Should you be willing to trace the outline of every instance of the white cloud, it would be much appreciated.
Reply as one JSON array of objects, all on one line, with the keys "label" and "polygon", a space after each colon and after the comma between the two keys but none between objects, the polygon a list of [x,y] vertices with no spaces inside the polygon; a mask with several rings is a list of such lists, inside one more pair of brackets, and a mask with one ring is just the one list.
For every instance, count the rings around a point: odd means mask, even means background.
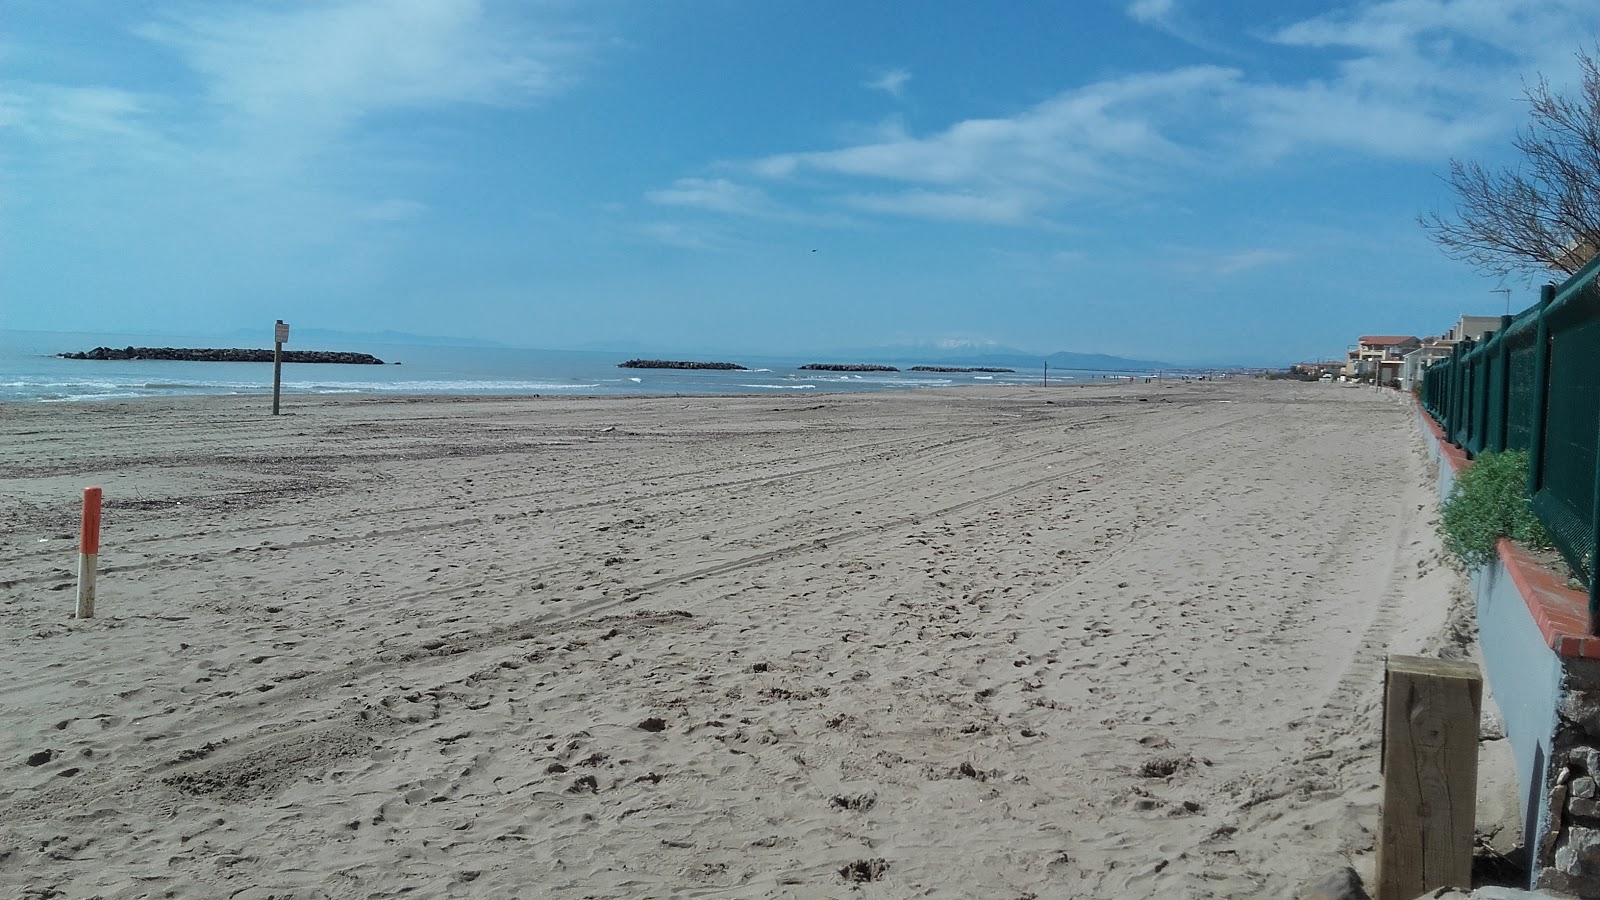
[{"label": "white cloud", "polygon": [[[657,205],[682,208],[810,227],[839,227],[852,224],[849,215],[839,212],[809,212],[780,203],[762,189],[723,178],[686,177],[676,180],[670,187],[646,192],[646,200]],[[683,244],[673,238],[665,242]]]},{"label": "white cloud", "polygon": [[911,77],[911,73],[907,70],[900,67],[886,71],[863,85],[868,88],[883,91],[897,98],[902,97],[906,85]]},{"label": "white cloud", "polygon": [[636,227],[638,233],[655,242],[682,249],[701,250],[726,250],[726,242],[716,233],[702,228],[674,222],[658,222],[645,223]]},{"label": "white cloud", "polygon": [[[1523,39],[1573,38],[1575,33],[1561,33],[1560,22],[1567,16],[1580,18],[1594,14],[1593,4],[1582,0],[1431,0],[1386,0],[1324,14],[1287,26],[1272,36],[1275,41],[1288,45],[1318,47],[1350,47],[1375,55],[1406,54],[1431,39],[1457,40],[1466,36],[1514,52]],[[1451,51],[1459,47],[1437,46],[1437,50]]]},{"label": "white cloud", "polygon": [[136,33],[172,48],[204,81],[206,95],[227,120],[279,146],[323,141],[364,116],[385,110],[463,104],[518,105],[548,97],[569,85],[581,57],[581,44],[493,19],[478,0],[347,0],[337,3],[261,7],[205,6],[190,15],[171,17],[139,27]]},{"label": "white cloud", "polygon": [[1257,85],[1245,98],[1245,115],[1269,152],[1285,152],[1304,146],[1343,146],[1383,156],[1434,159],[1457,154],[1497,135],[1507,140],[1524,112],[1515,102],[1525,81],[1539,71],[1558,78],[1574,69],[1570,54],[1592,29],[1594,8],[1589,0],[1388,0],[1303,20],[1268,36],[1275,43],[1341,55],[1330,76],[1300,82]]},{"label": "white cloud", "polygon": [[[42,152],[34,156],[42,167],[57,171],[90,169],[100,172],[134,170],[149,167],[183,167],[193,172],[204,164],[195,150],[168,135],[160,125],[171,103],[159,96],[100,86],[68,86],[17,81],[0,98],[0,128],[12,132],[12,140],[28,142]],[[17,154],[13,153],[12,167],[18,167]]]},{"label": "white cloud", "polygon": [[853,208],[864,211],[940,220],[998,224],[1017,224],[1029,220],[1038,206],[1026,196],[1015,194],[1011,195],[911,190],[892,194],[854,194],[846,197],[845,202]]},{"label": "white cloud", "polygon": [[82,137],[148,139],[155,135],[144,121],[148,116],[149,98],[134,92],[106,87],[74,87],[46,84],[17,83],[0,100],[0,126],[17,129],[30,138],[49,141],[66,134]]},{"label": "white cloud", "polygon": [[[1186,178],[1231,177],[1295,154],[1435,162],[1509,138],[1524,112],[1517,102],[1524,80],[1541,71],[1559,82],[1573,71],[1569,42],[1588,27],[1593,0],[1385,0],[1293,23],[1263,39],[1303,50],[1299,76],[1205,65],[1132,74],[1075,87],[1013,115],[963,120],[924,136],[910,133],[899,123],[832,149],[778,153],[744,163],[747,176],[809,192],[812,200],[858,211],[985,223],[1049,223],[1052,211],[1077,202],[1150,197]],[[1184,30],[1179,0],[1135,0],[1124,8],[1129,16],[1148,25]],[[1233,272],[1268,263],[1258,254],[1232,260]],[[732,194],[736,182],[718,188]]]},{"label": "white cloud", "polygon": [[833,150],[773,155],[750,163],[747,171],[758,177],[785,182],[807,173],[833,178],[882,182],[885,189],[843,191],[840,200],[854,210],[986,223],[1016,223],[1031,220],[1050,206],[1085,196],[1106,197],[1190,164],[1189,154],[1157,124],[1164,115],[1177,124],[1187,117],[1185,110],[1213,107],[1216,94],[1231,90],[1240,73],[1230,69],[1202,66],[1103,81],[1062,93],[1012,117],[964,120],[923,138],[896,128],[879,139]]},{"label": "white cloud", "polygon": [[1270,249],[1252,249],[1222,254],[1212,258],[1209,267],[1212,274],[1221,277],[1230,276],[1265,267],[1285,264],[1295,260],[1298,256],[1292,252]]},{"label": "white cloud", "polygon": [[180,3],[118,5],[114,13],[143,24],[106,26],[119,32],[109,50],[95,44],[93,35],[42,35],[46,48],[26,48],[28,79],[13,76],[0,87],[0,143],[5,149],[7,206],[29,222],[30,239],[43,243],[91,242],[104,250],[97,272],[145,272],[132,292],[158,293],[163,278],[200,297],[208,293],[198,285],[235,285],[229,304],[304,283],[381,276],[411,238],[407,229],[388,227],[428,213],[399,180],[431,162],[427,142],[389,139],[364,127],[373,115],[458,108],[463,105],[520,106],[538,103],[570,85],[592,52],[588,43],[565,37],[517,4],[480,4],[471,0],[278,0],[249,4]]},{"label": "white cloud", "polygon": [[1213,67],[1195,67],[1101,82],[1059,95],[1013,117],[965,120],[927,138],[909,137],[829,151],[777,155],[755,162],[754,171],[768,177],[784,177],[802,169],[889,180],[954,185],[968,183],[1007,183],[1057,189],[1093,190],[1107,174],[1106,159],[1174,161],[1182,153],[1156,126],[1151,110],[1156,107],[1177,108],[1194,101],[1198,96],[1221,90],[1237,78],[1237,71]]},{"label": "white cloud", "polygon": [[359,217],[368,221],[383,222],[399,222],[413,220],[421,217],[428,209],[427,205],[417,201],[397,198],[393,198],[370,206],[360,211]]},{"label": "white cloud", "polygon": [[1136,21],[1145,24],[1161,26],[1168,25],[1176,11],[1176,0],[1135,0],[1126,7],[1127,14]]},{"label": "white cloud", "polygon": [[1127,15],[1140,24],[1155,28],[1177,39],[1207,52],[1231,54],[1229,50],[1210,39],[1203,32],[1179,6],[1177,0],[1134,0],[1124,9]]},{"label": "white cloud", "polygon": [[653,203],[702,209],[741,215],[756,215],[771,208],[771,202],[764,192],[752,187],[737,184],[726,179],[681,178],[674,182],[671,188],[648,192],[645,197]]},{"label": "white cloud", "polygon": [[0,99],[0,134],[7,144],[9,176],[15,184],[36,180],[63,210],[74,203],[111,209],[163,209],[177,228],[191,228],[195,245],[234,239],[255,247],[266,232],[278,243],[341,243],[341,236],[365,234],[373,223],[412,220],[428,211],[423,204],[393,196],[379,168],[415,165],[413,143],[373,141],[361,127],[372,114],[476,105],[513,106],[539,103],[572,83],[592,48],[517,9],[466,0],[332,0],[312,3],[189,4],[127,29],[139,39],[129,58],[152,70],[186,66],[193,78],[142,79],[138,91],[124,85],[62,84],[11,79]]},{"label": "white cloud", "polygon": [[1440,161],[1479,141],[1510,133],[1505,116],[1496,110],[1455,106],[1447,104],[1353,91],[1337,83],[1313,83],[1294,86],[1257,86],[1248,93],[1249,106],[1243,112],[1251,127],[1244,132],[1252,137],[1251,155],[1270,158],[1311,147],[1342,148],[1376,156]]}]

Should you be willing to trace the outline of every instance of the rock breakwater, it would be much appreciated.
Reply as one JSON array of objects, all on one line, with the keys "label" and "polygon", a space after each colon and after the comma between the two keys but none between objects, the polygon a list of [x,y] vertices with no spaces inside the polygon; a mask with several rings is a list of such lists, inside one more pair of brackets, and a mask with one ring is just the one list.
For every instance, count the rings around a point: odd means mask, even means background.
[{"label": "rock breakwater", "polygon": [[[83,360],[149,360],[227,362],[273,362],[273,351],[264,349],[137,347],[123,348],[97,347],[89,351],[58,353],[59,358]],[[283,362],[382,365],[383,360],[366,353],[332,351],[284,350],[281,357]]]},{"label": "rock breakwater", "polygon": [[867,364],[830,364],[815,363],[799,366],[800,370],[854,372],[899,372],[898,368],[891,366]]},{"label": "rock breakwater", "polygon": [[642,359],[631,359],[617,365],[621,368],[656,369],[726,370],[747,371],[746,367],[736,364],[724,362],[689,361]]}]

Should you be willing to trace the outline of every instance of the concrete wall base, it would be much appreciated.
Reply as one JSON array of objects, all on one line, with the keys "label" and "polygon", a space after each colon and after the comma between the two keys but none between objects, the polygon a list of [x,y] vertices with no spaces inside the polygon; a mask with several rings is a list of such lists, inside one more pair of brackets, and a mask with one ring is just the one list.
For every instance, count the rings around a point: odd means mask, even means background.
[{"label": "concrete wall base", "polygon": [[[1561,585],[1558,578],[1542,570],[1521,551],[1503,540],[1498,559],[1468,573],[1476,604],[1482,658],[1491,689],[1504,718],[1507,738],[1513,751],[1523,813],[1525,845],[1530,855],[1531,888],[1600,898],[1600,658],[1600,642],[1588,635],[1586,596]],[[1449,445],[1429,416],[1418,408],[1419,422],[1437,465],[1440,499],[1448,497],[1459,471],[1471,464],[1460,450]]]}]

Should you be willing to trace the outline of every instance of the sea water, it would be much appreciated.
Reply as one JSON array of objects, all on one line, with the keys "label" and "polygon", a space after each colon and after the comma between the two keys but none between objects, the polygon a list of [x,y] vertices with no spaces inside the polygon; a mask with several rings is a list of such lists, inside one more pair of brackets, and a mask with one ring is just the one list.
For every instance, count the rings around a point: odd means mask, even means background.
[{"label": "sea water", "polygon": [[[283,394],[475,394],[479,395],[772,394],[876,391],[964,385],[1017,385],[1041,383],[1042,370],[1019,370],[1014,373],[835,372],[800,371],[800,364],[840,360],[766,357],[714,357],[746,366],[748,371],[619,369],[628,353],[428,345],[292,342],[284,349],[365,352],[384,360],[386,365],[283,364]],[[150,360],[75,360],[58,358],[55,354],[91,350],[97,346],[261,347],[232,338],[0,331],[0,402],[69,402],[184,395],[271,394],[271,363],[201,362]],[[1051,381],[1095,378],[1094,373],[1051,370]]]}]

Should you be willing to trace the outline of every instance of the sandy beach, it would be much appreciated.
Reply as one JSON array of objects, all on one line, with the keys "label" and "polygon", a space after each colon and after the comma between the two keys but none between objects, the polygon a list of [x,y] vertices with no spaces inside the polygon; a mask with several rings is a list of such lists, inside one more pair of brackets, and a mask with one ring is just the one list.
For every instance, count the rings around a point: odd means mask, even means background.
[{"label": "sandy beach", "polygon": [[[291,398],[274,419],[259,396],[0,408],[0,895],[36,898],[741,897],[1289,897],[1305,878],[1349,863],[1370,874],[1378,798],[1378,701],[1385,652],[1459,653],[1471,640],[1432,529],[1435,500],[1410,406],[1397,394],[1322,384],[1208,382],[777,397],[537,398]],[[106,491],[97,618],[72,620],[79,496],[92,483]]]}]

